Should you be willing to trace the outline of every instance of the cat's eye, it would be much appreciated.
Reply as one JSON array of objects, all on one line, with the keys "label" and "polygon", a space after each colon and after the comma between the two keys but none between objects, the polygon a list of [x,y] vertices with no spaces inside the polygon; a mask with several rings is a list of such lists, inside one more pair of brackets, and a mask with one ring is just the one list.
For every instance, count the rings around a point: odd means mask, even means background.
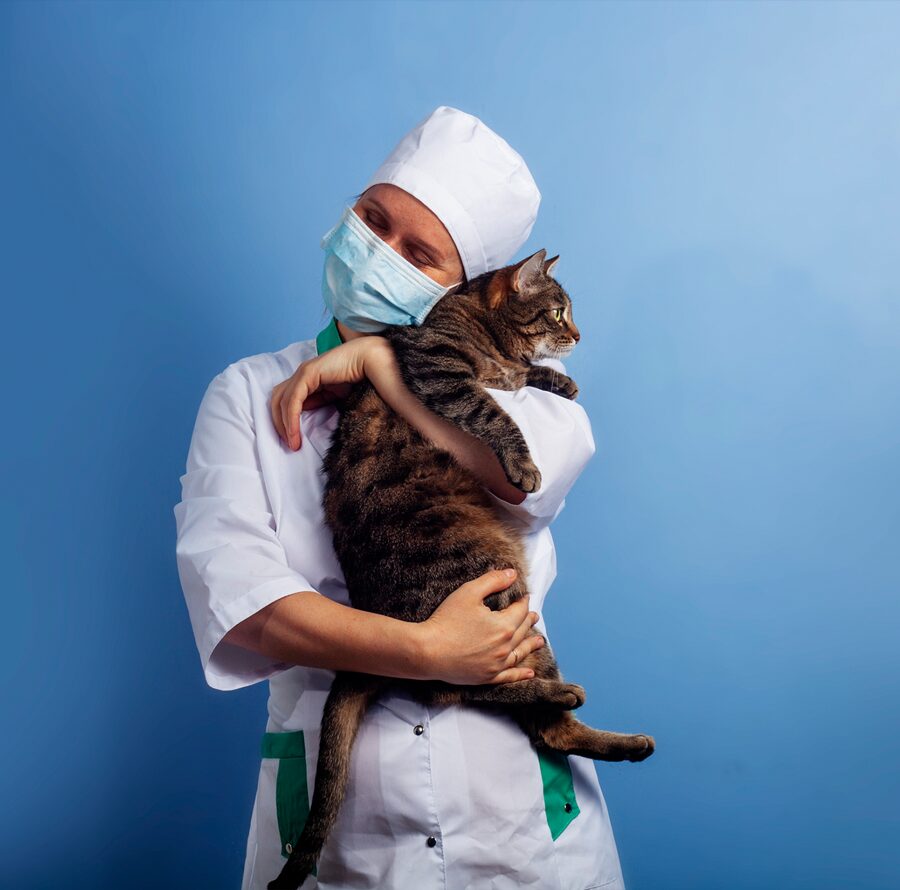
[{"label": "cat's eye", "polygon": [[551,310],[554,318],[557,322],[561,321],[563,313],[563,308],[558,307]]}]

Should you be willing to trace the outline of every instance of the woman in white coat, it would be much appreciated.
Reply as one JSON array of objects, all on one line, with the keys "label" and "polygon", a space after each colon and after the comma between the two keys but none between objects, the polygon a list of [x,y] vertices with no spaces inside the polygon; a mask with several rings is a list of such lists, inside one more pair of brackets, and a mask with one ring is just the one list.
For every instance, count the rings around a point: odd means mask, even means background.
[{"label": "woman in white coat", "polygon": [[[462,683],[511,682],[531,675],[517,663],[543,641],[525,636],[533,624],[550,640],[541,615],[542,601],[557,572],[550,524],[595,447],[588,420],[579,404],[529,386],[515,392],[488,390],[520,427],[542,476],[541,489],[526,496],[509,485],[491,450],[425,409],[402,384],[390,350],[376,332],[387,324],[417,323],[451,285],[509,263],[531,231],[541,196],[522,158],[502,139],[472,115],[441,105],[401,140],[358,197],[352,212],[366,227],[355,248],[329,250],[322,292],[335,317],[317,337],[232,363],[211,381],[199,408],[176,512],[178,568],[206,680],[213,688],[229,690],[269,680],[268,721],[261,740],[259,784],[251,817],[242,890],[260,890],[278,875],[304,824],[315,779],[321,713],[336,669]],[[332,890],[483,890],[624,888],[610,820],[592,760],[538,752],[508,716],[467,706],[423,706],[400,692],[384,696],[368,712],[354,745],[347,797],[314,872],[302,886]],[[352,608],[322,512],[322,460],[339,414],[333,400],[366,376],[392,408],[475,472],[499,507],[519,521],[525,536],[530,598],[493,613],[481,601],[513,580],[501,571],[487,573],[455,590],[425,623],[404,622]],[[399,274],[420,286],[405,303],[392,296],[387,277]]]}]

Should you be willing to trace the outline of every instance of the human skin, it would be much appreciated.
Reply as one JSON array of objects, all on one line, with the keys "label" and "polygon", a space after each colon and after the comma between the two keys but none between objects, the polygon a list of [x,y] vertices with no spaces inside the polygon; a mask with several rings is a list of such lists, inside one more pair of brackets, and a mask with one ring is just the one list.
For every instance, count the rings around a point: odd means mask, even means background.
[{"label": "human skin", "polygon": [[[223,640],[286,662],[335,670],[350,670],[387,676],[470,684],[510,682],[530,678],[534,672],[515,665],[545,642],[541,635],[526,636],[539,616],[528,609],[527,596],[494,613],[482,601],[488,594],[507,587],[516,576],[498,570],[483,574],[454,590],[425,622],[407,622],[344,606],[313,591],[299,591],[277,600],[233,628]],[[516,504],[525,496],[509,484],[494,453],[485,445],[424,407],[403,383],[391,349],[383,338],[356,331],[337,321],[344,344],[302,364],[292,377],[272,389],[272,419],[281,437],[293,451],[301,447],[299,411],[318,407],[346,394],[352,384],[367,377],[390,406],[437,445],[451,451],[494,495]],[[452,238],[440,219],[424,204],[404,190],[389,184],[376,184],[360,196],[353,209],[384,242],[440,285],[449,286],[465,278],[462,263]]]}]

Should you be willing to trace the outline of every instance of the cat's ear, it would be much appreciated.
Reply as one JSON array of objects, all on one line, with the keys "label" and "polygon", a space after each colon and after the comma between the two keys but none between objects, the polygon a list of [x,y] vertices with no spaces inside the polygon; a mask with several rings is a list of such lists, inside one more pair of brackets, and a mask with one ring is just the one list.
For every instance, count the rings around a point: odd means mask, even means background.
[{"label": "cat's ear", "polygon": [[507,299],[515,294],[522,296],[526,295],[541,276],[549,270],[559,257],[555,257],[544,267],[546,249],[541,249],[527,258],[512,266],[498,270],[493,276],[488,287],[488,304],[491,309],[497,309]]},{"label": "cat's ear", "polygon": [[543,266],[543,274],[548,277],[552,277],[551,272],[553,268],[559,259],[559,255],[556,256],[546,261]]},{"label": "cat's ear", "polygon": [[515,266],[510,272],[509,282],[511,290],[517,293],[522,294],[526,292],[537,278],[543,273],[543,263],[547,252],[543,248]]}]

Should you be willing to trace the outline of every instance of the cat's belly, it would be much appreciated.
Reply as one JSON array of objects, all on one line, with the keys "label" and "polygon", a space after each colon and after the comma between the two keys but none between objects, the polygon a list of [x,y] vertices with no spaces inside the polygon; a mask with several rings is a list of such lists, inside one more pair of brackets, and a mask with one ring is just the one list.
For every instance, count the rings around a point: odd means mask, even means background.
[{"label": "cat's belly", "polygon": [[[519,572],[520,582],[493,597],[488,606],[499,609],[524,594],[527,569],[521,531],[505,520],[475,476],[446,452],[432,446],[398,418],[393,428],[373,416],[367,438],[381,437],[379,451],[368,450],[361,458],[351,445],[339,440],[334,461],[330,465],[325,497],[325,512],[333,532],[334,547],[344,574],[353,606],[408,621],[424,621],[453,590],[491,569],[513,567]],[[355,438],[366,438],[358,429]]]}]

